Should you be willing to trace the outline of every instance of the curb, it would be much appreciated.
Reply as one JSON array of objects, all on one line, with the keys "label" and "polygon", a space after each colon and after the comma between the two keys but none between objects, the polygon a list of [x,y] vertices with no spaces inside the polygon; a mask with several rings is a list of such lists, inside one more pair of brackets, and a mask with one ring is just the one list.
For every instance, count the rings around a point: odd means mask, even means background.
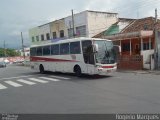
[{"label": "curb", "polygon": [[117,72],[125,73],[129,73],[140,74],[151,74],[160,75],[160,71],[142,71],[144,70],[140,71],[133,71],[121,70],[117,70]]}]

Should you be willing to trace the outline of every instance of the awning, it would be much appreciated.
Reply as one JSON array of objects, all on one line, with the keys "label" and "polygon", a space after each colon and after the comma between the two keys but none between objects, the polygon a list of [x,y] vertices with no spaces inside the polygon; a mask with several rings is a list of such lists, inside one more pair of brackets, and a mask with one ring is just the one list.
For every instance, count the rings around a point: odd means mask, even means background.
[{"label": "awning", "polygon": [[153,31],[139,31],[141,32],[136,32],[126,33],[122,33],[109,36],[103,36],[104,39],[118,40],[121,40],[135,38],[140,38],[149,37],[153,36]]}]

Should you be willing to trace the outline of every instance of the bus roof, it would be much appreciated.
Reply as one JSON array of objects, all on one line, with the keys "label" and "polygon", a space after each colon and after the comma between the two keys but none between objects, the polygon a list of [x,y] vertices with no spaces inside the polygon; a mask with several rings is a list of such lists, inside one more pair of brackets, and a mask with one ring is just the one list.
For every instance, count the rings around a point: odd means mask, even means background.
[{"label": "bus roof", "polygon": [[63,39],[59,40],[61,39],[57,40],[53,41],[52,39],[50,43],[48,43],[36,45],[32,45],[31,47],[45,46],[54,44],[58,44],[72,42],[80,41],[91,40],[102,40],[111,41],[111,40],[99,38],[94,38],[82,37],[80,37],[78,38]]}]

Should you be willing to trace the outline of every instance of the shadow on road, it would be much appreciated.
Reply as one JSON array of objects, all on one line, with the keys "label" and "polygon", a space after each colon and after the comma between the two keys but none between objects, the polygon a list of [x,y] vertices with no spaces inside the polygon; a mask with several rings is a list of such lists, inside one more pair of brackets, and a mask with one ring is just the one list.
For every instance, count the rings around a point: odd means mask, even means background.
[{"label": "shadow on road", "polygon": [[80,77],[78,77],[74,74],[72,73],[67,73],[55,72],[51,72],[47,71],[46,73],[45,71],[45,75],[54,75],[66,77],[74,77],[75,80],[77,78],[77,80],[95,80],[105,78],[109,78],[113,76],[109,76],[108,74],[108,76],[94,75],[88,75],[84,74]]}]

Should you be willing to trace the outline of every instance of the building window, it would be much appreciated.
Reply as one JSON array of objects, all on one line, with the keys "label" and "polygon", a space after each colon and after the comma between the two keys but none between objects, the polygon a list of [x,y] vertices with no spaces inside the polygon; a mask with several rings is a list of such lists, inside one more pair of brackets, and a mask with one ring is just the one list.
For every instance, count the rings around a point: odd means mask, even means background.
[{"label": "building window", "polygon": [[56,32],[53,32],[53,39],[56,39],[57,37],[57,36]]},{"label": "building window", "polygon": [[78,36],[82,37],[86,36],[86,26],[85,25],[83,26],[76,27],[76,36]]},{"label": "building window", "polygon": [[46,35],[46,39],[49,40],[50,40],[50,34],[48,32]]},{"label": "building window", "polygon": [[39,41],[39,36],[36,36],[36,41]]},{"label": "building window", "polygon": [[69,43],[63,43],[65,44],[61,44],[60,47],[60,54],[62,55],[69,54]]},{"label": "building window", "polygon": [[41,41],[44,41],[44,35],[41,35]]},{"label": "building window", "polygon": [[35,42],[35,40],[33,36],[32,38],[32,42]]},{"label": "building window", "polygon": [[130,51],[130,43],[125,43],[121,46],[123,46],[122,49],[123,53],[124,52]]},{"label": "building window", "polygon": [[63,38],[64,36],[64,30],[61,30],[60,33],[60,38]]},{"label": "building window", "polygon": [[51,54],[54,55],[59,55],[59,44],[55,45],[52,45],[51,48]]},{"label": "building window", "polygon": [[81,53],[80,46],[80,42],[71,42],[70,45],[70,54],[80,54]]}]

